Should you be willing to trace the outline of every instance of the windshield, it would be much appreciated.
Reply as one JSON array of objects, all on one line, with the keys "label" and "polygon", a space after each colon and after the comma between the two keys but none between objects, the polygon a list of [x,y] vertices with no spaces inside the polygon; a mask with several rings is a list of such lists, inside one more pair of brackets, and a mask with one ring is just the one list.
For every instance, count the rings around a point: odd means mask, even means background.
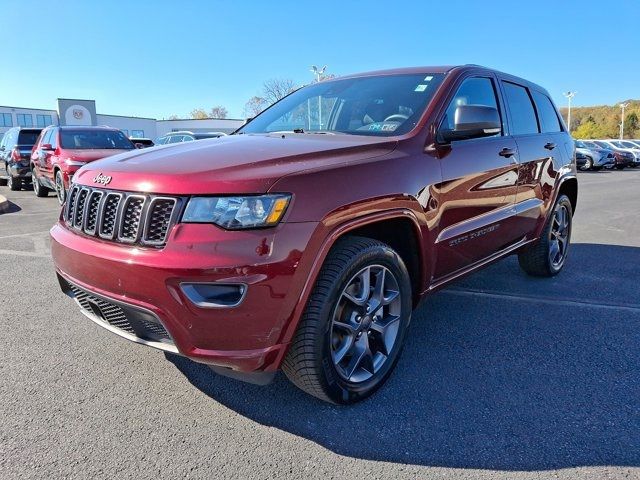
[{"label": "windshield", "polygon": [[422,74],[389,75],[346,79],[317,83],[303,88],[286,97],[259,115],[238,132],[242,134],[278,132],[283,131],[299,133],[337,133],[361,135],[386,136],[399,135],[409,132],[416,124],[443,78],[443,74]]},{"label": "windshield", "polygon": [[61,129],[60,134],[61,144],[62,148],[71,149],[134,149],[135,147],[131,141],[120,130],[97,130],[81,129],[75,130]]}]

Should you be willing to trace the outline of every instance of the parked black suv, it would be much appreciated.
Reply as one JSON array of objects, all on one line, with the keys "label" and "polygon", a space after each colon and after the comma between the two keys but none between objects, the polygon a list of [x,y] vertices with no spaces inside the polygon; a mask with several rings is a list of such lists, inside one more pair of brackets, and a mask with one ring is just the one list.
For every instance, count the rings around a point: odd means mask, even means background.
[{"label": "parked black suv", "polygon": [[0,142],[0,164],[3,165],[6,172],[6,176],[0,177],[0,185],[8,185],[11,190],[19,190],[24,183],[31,183],[31,171],[29,167],[31,151],[33,146],[36,142],[42,130],[39,128],[29,128],[15,127],[7,131]]}]

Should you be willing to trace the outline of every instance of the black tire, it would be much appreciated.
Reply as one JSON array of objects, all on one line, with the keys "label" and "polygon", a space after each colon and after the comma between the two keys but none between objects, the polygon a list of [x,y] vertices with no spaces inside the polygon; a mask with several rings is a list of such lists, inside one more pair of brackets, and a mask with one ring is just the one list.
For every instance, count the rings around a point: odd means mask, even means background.
[{"label": "black tire", "polygon": [[[338,404],[350,404],[365,399],[383,385],[397,362],[411,317],[412,303],[410,278],[406,267],[400,256],[386,244],[372,239],[360,237],[347,237],[338,241],[325,260],[289,350],[283,362],[283,371],[292,383],[307,393],[325,401]],[[366,342],[372,373],[363,366],[359,371],[372,375],[364,380],[350,381],[351,377],[345,379],[345,371],[336,362],[335,342],[336,328],[333,320],[339,311],[342,316],[347,310],[346,304],[350,305],[351,320],[355,310],[365,306],[357,307],[344,300],[346,289],[362,271],[372,272],[375,267],[391,273],[397,287],[397,295],[391,295],[396,308],[393,318],[398,318],[392,346],[386,352],[385,359],[377,371],[373,366],[375,357],[371,353],[384,337],[377,338],[373,327],[365,332],[364,339],[360,339],[364,331],[346,337],[351,338],[350,348],[354,348],[362,340]],[[365,318],[356,315],[359,328],[367,329],[379,321],[384,322],[384,318],[391,318],[391,314],[380,309],[381,315],[370,318],[374,313],[366,314]],[[367,286],[372,296],[377,289]],[[371,284],[377,285],[378,275]],[[382,277],[383,284],[386,273]]]},{"label": "black tire", "polygon": [[22,180],[9,174],[7,177],[7,184],[9,187],[11,191],[17,191],[21,190],[22,186]]},{"label": "black tire", "polygon": [[41,185],[35,170],[36,169],[32,170],[32,184],[34,192],[35,193],[37,197],[47,197],[49,192],[48,188]]},{"label": "black tire", "polygon": [[593,161],[591,157],[587,156],[586,157],[585,163],[581,169],[587,171],[593,169]]},{"label": "black tire", "polygon": [[8,166],[5,162],[5,168],[7,175],[7,177],[6,177],[0,178],[0,186],[5,186],[8,184],[8,180],[7,179],[9,171]]},{"label": "black tire", "polygon": [[[518,254],[518,258],[520,266],[527,274],[539,277],[551,277],[557,275],[565,265],[571,237],[573,212],[571,203],[569,199],[566,195],[561,195],[557,200],[547,220],[545,227],[539,240],[533,244],[527,247]],[[567,229],[564,247],[561,247],[562,252],[562,256],[557,263],[552,259],[553,253],[552,249],[555,249],[554,243],[558,238],[554,233],[557,223],[556,213],[561,209],[565,209],[567,221]]]},{"label": "black tire", "polygon": [[619,170],[623,170],[625,167],[625,165],[616,165],[615,168]]},{"label": "black tire", "polygon": [[55,181],[56,189],[55,191],[59,204],[63,205],[66,199],[66,191],[64,187],[64,182],[62,172],[58,170],[55,175]]}]

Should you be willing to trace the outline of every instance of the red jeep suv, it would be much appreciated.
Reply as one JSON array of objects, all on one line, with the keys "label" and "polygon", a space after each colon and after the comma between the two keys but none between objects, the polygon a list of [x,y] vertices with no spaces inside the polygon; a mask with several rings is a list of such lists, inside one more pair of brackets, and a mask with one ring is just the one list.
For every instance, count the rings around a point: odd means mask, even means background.
[{"label": "red jeep suv", "polygon": [[64,203],[65,198],[72,177],[79,168],[89,162],[119,153],[135,149],[135,145],[120,130],[107,127],[65,127],[51,126],[42,131],[31,153],[31,161],[32,183],[35,194],[39,197],[45,197],[51,189],[55,191],[60,203]]},{"label": "red jeep suv", "polygon": [[307,86],[282,99],[231,136],[141,150],[90,163],[77,171],[59,222],[51,229],[53,257],[61,287],[93,322],[122,337],[210,365],[216,372],[258,383],[268,382],[279,368],[302,390],[333,403],[352,403],[368,396],[384,383],[398,359],[412,314],[420,299],[449,282],[510,254],[517,254],[523,270],[535,276],[552,276],[561,271],[567,257],[577,194],[574,144],[546,90],[525,80],[477,66],[411,68],[354,75]]}]

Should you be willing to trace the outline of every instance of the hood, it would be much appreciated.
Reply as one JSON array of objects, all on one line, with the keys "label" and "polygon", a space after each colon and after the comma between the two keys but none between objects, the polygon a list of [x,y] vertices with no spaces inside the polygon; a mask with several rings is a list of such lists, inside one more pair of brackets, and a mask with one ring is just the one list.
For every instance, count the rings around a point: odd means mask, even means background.
[{"label": "hood", "polygon": [[394,149],[397,141],[387,138],[344,135],[298,134],[280,133],[264,135],[237,135],[136,150],[94,162],[83,167],[75,174],[74,181],[81,184],[96,186],[94,179],[98,174],[111,178],[107,185],[109,189],[173,195],[206,194],[264,193],[280,178],[289,174],[310,169],[328,168],[386,154]]},{"label": "hood", "polygon": [[64,149],[64,153],[63,157],[66,159],[83,162],[89,162],[119,154],[132,151],[133,150],[117,149]]}]

